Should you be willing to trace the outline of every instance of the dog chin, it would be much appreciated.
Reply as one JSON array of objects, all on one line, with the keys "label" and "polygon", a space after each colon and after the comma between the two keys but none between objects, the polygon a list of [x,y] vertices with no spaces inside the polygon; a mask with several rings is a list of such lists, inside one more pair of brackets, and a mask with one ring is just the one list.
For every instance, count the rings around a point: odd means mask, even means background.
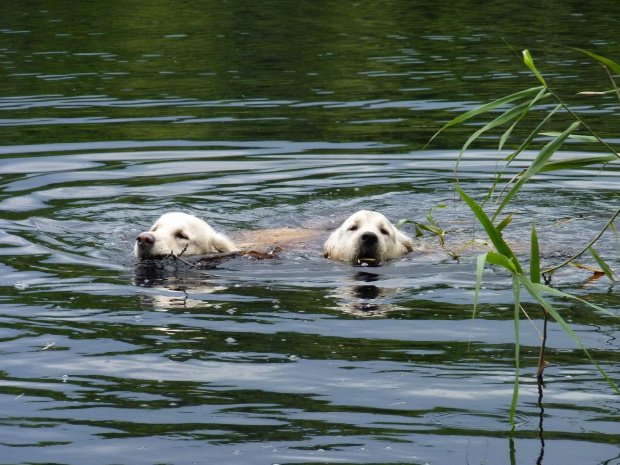
[{"label": "dog chin", "polygon": [[158,258],[158,256],[142,251],[138,251],[136,254],[137,259],[142,260],[148,260]]},{"label": "dog chin", "polygon": [[365,263],[369,265],[377,265],[381,263],[384,258],[381,252],[378,247],[360,247],[357,251],[353,258],[353,262],[360,262]]},{"label": "dog chin", "polygon": [[160,254],[156,252],[153,248],[146,248],[136,247],[134,250],[137,259],[142,260],[149,260],[158,259],[162,258],[166,256],[166,254]]}]

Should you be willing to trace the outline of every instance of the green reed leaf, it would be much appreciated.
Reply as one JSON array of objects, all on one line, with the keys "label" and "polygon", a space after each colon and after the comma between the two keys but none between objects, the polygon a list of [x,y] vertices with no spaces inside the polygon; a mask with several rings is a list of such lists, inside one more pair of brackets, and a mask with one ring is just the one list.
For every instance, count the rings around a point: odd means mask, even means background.
[{"label": "green reed leaf", "polygon": [[[567,138],[571,139],[584,142],[598,142],[599,139],[593,136],[572,134]],[[557,137],[562,133],[556,132],[543,132],[545,133],[540,133],[540,135],[550,137]]]},{"label": "green reed leaf", "polygon": [[473,311],[472,314],[472,321],[475,317],[480,289],[481,288],[482,276],[484,270],[484,266],[486,261],[487,253],[485,253],[478,256],[477,259],[476,285],[475,290]]},{"label": "green reed leaf", "polygon": [[493,218],[495,218],[521,188],[530,177],[539,172],[552,156],[561,146],[569,135],[579,126],[579,122],[575,122],[565,131],[559,136],[544,147],[542,149],[536,158],[524,173],[520,176],[518,180],[508,193],[498,208]]},{"label": "green reed leaf", "polygon": [[598,254],[593,247],[589,247],[588,250],[607,277],[612,281],[615,281],[614,277],[614,273],[604,260]]},{"label": "green reed leaf", "polygon": [[535,222],[533,220],[532,224],[531,239],[531,247],[530,270],[530,280],[536,284],[540,283],[540,261],[539,246],[537,234],[535,226]]},{"label": "green reed leaf", "polygon": [[514,267],[517,272],[522,273],[522,269],[513,252],[504,240],[501,234],[493,224],[481,207],[457,186],[456,189],[478,219],[495,247],[498,253],[512,260]]},{"label": "green reed leaf", "polygon": [[529,95],[536,92],[540,92],[543,87],[538,86],[521,91],[499,99],[471,110],[460,115],[444,125],[441,129],[434,134],[424,147],[424,149],[444,130],[450,127],[464,122],[476,116],[493,110],[496,108],[528,96]]},{"label": "green reed leaf", "polygon": [[491,264],[501,266],[507,270],[513,273],[517,272],[516,265],[515,267],[514,259],[507,257],[504,255],[493,252],[488,252],[486,257],[486,261]]},{"label": "green reed leaf", "polygon": [[596,310],[604,313],[615,318],[620,318],[619,316],[607,310],[588,301],[575,296],[545,285],[533,283],[534,288],[540,292],[543,292],[555,295],[561,297],[572,299],[580,302]]},{"label": "green reed leaf", "polygon": [[510,423],[514,429],[515,426],[514,419],[516,410],[519,392],[519,374],[520,340],[520,288],[521,288],[517,272],[513,276],[514,311],[515,341],[515,378],[510,413]]},{"label": "green reed leaf", "polygon": [[530,101],[519,104],[519,105],[508,110],[472,134],[462,147],[456,162],[457,167],[464,153],[472,142],[473,142],[482,134],[515,118],[520,117],[534,104]]},{"label": "green reed leaf", "polygon": [[541,168],[539,172],[544,172],[561,170],[572,169],[578,169],[597,164],[605,164],[617,161],[618,157],[615,155],[609,154],[611,155],[602,155],[574,158],[568,158],[560,160],[549,161]]},{"label": "green reed leaf", "polygon": [[497,225],[496,229],[499,231],[501,231],[507,226],[511,223],[513,215],[516,213],[516,209],[515,211],[511,213],[503,220]]},{"label": "green reed leaf", "polygon": [[538,101],[553,95],[547,91],[544,87],[527,105],[521,113],[516,121],[501,135],[498,147],[498,151],[501,151],[505,143],[516,126],[521,119],[523,119],[529,111]]},{"label": "green reed leaf", "polygon": [[563,104],[558,104],[539,124],[528,136],[518,149],[514,153],[504,159],[508,162],[508,164],[530,145],[531,143],[556,112],[563,108]]},{"label": "green reed leaf", "polygon": [[415,221],[406,219],[400,219],[395,226],[397,229],[401,229],[401,227],[405,224],[412,223],[416,223]]},{"label": "green reed leaf", "polygon": [[616,75],[620,75],[620,66],[615,62],[611,60],[583,49],[577,48],[573,49],[583,53],[595,59],[606,66],[610,68]]},{"label": "green reed leaf", "polygon": [[[531,296],[547,311],[562,328],[582,349],[591,362],[593,363],[616,392],[620,394],[620,390],[591,356],[583,343],[573,331],[555,308],[540,294],[539,289],[544,287],[531,282],[525,275],[519,274],[514,274]],[[573,296],[567,295],[569,297]]]},{"label": "green reed leaf", "polygon": [[447,205],[443,204],[439,205],[432,206],[429,213],[427,216],[427,220],[428,220],[430,224],[434,225],[435,223],[433,217],[433,211],[436,207],[437,208],[443,209],[447,207]]},{"label": "green reed leaf", "polygon": [[525,50],[521,53],[523,53],[524,62],[530,69],[535,75],[538,79],[543,85],[543,86],[547,87],[546,83],[541,75],[538,71],[535,66],[529,50]]}]

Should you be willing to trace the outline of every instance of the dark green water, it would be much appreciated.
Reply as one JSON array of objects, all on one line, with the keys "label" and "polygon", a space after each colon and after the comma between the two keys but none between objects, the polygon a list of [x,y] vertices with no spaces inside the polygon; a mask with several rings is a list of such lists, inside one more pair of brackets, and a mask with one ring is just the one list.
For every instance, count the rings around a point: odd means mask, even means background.
[{"label": "dark green water", "polygon": [[[563,46],[587,48],[617,61],[619,5],[578,2],[523,3],[439,2],[243,2],[209,1],[101,2],[19,1],[0,4],[0,464],[112,464],[302,464],[306,463],[415,464],[620,464],[619,397],[558,325],[550,325],[542,412],[535,376],[540,340],[531,323],[521,320],[521,383],[516,430],[511,434],[508,418],[514,380],[514,327],[510,276],[489,267],[476,320],[471,320],[475,275],[475,258],[452,261],[429,236],[417,241],[426,251],[368,269],[323,259],[321,240],[351,212],[364,208],[382,211],[394,222],[403,217],[423,221],[433,205],[446,204],[434,217],[447,230],[450,249],[482,234],[454,189],[457,152],[481,121],[447,131],[423,152],[422,147],[446,121],[485,102],[537,84],[517,55],[528,47],[549,83],[610,143],[617,143],[618,101],[613,96],[577,97],[577,91],[611,89],[606,72],[586,56]],[[613,166],[538,176],[514,202],[518,212],[506,235],[514,243],[526,243],[535,216],[546,264],[553,265],[588,242],[617,208],[620,172]],[[150,267],[134,262],[133,239],[166,210],[190,211],[230,235],[249,229],[314,226],[326,232],[302,250],[287,250],[276,260],[231,259],[203,271],[172,264]],[[615,382],[619,380],[618,320],[581,304],[552,300],[596,359]],[[619,314],[618,288],[610,281],[573,268],[554,275],[554,285]],[[476,144],[458,169],[461,186],[475,197],[489,188],[497,165],[497,136]],[[604,235],[598,251],[618,268],[617,239]],[[537,121],[525,119],[506,146],[514,148]],[[525,302],[537,328],[542,327],[535,305]],[[518,173],[537,152],[532,151],[510,171]],[[593,149],[570,142],[564,152]],[[563,130],[568,120],[560,118],[550,129]]]}]

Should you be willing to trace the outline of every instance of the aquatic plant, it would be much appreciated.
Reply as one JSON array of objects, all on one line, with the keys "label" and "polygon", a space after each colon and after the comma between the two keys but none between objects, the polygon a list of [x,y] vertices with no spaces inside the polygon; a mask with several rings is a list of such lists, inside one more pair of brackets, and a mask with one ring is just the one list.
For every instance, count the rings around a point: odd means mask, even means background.
[{"label": "aquatic plant", "polygon": [[[499,138],[499,154],[517,125],[527,115],[534,113],[534,106],[546,99],[553,99],[558,104],[541,118],[535,129],[528,134],[516,150],[502,160],[506,162],[504,169],[497,175],[482,204],[477,203],[457,185],[456,189],[483,227],[494,249],[478,256],[473,314],[475,316],[483,270],[486,264],[502,267],[512,274],[512,285],[514,298],[515,362],[516,371],[510,415],[510,422],[513,428],[519,390],[520,314],[525,312],[521,305],[521,293],[523,289],[539,304],[543,315],[544,327],[537,374],[540,388],[545,365],[544,352],[548,316],[554,319],[580,347],[616,392],[620,394],[620,390],[591,356],[585,346],[561,315],[548,300],[547,295],[576,300],[589,306],[595,310],[616,316],[599,306],[549,286],[552,272],[565,266],[574,265],[577,258],[589,250],[600,269],[596,271],[615,281],[614,272],[593,248],[607,228],[615,232],[613,222],[620,213],[620,208],[609,219],[602,230],[580,251],[561,263],[544,270],[540,270],[540,255],[535,224],[532,222],[529,273],[521,266],[515,254],[503,238],[502,231],[510,222],[514,212],[501,221],[497,221],[500,215],[529,179],[538,173],[583,167],[596,164],[605,164],[618,160],[620,156],[600,137],[552,90],[536,67],[528,50],[522,52],[524,62],[541,84],[501,98],[460,115],[443,126],[431,139],[429,143],[443,131],[480,115],[490,114],[507,105],[508,109],[474,132],[463,145],[457,160],[457,165],[470,145],[488,131],[510,124]],[[540,136],[550,138],[527,168],[511,179],[500,193],[495,211],[489,217],[484,208],[502,179],[503,171]],[[597,143],[604,153],[575,158],[551,159],[568,139]],[[596,60],[606,69],[613,84],[613,92],[620,98],[620,93],[611,74],[620,75],[620,66],[611,60],[581,49],[575,49]],[[568,115],[570,123],[563,132],[543,132],[551,119],[559,114]],[[578,127],[584,129],[587,134],[577,134]],[[541,276],[545,277],[546,284],[541,284]],[[438,230],[437,226],[432,222],[433,229]],[[582,93],[588,95],[598,93]]]}]

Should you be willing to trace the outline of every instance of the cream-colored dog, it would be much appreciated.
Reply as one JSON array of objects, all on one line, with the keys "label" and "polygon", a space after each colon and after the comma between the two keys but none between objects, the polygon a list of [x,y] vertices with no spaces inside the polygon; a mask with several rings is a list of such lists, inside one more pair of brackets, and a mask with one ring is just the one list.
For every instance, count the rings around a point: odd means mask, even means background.
[{"label": "cream-colored dog", "polygon": [[325,243],[324,248],[324,256],[331,259],[356,262],[364,260],[379,262],[394,258],[412,251],[413,247],[411,239],[395,228],[383,214],[377,212],[362,210],[353,214],[337,229],[332,233]]},{"label": "cream-colored dog", "polygon": [[223,235],[216,232],[204,221],[192,215],[179,212],[171,212],[163,215],[159,218],[149,231],[137,235],[134,252],[138,259],[147,259],[160,258],[170,254],[181,255],[197,255],[214,253],[229,252],[237,250],[233,242]]}]

